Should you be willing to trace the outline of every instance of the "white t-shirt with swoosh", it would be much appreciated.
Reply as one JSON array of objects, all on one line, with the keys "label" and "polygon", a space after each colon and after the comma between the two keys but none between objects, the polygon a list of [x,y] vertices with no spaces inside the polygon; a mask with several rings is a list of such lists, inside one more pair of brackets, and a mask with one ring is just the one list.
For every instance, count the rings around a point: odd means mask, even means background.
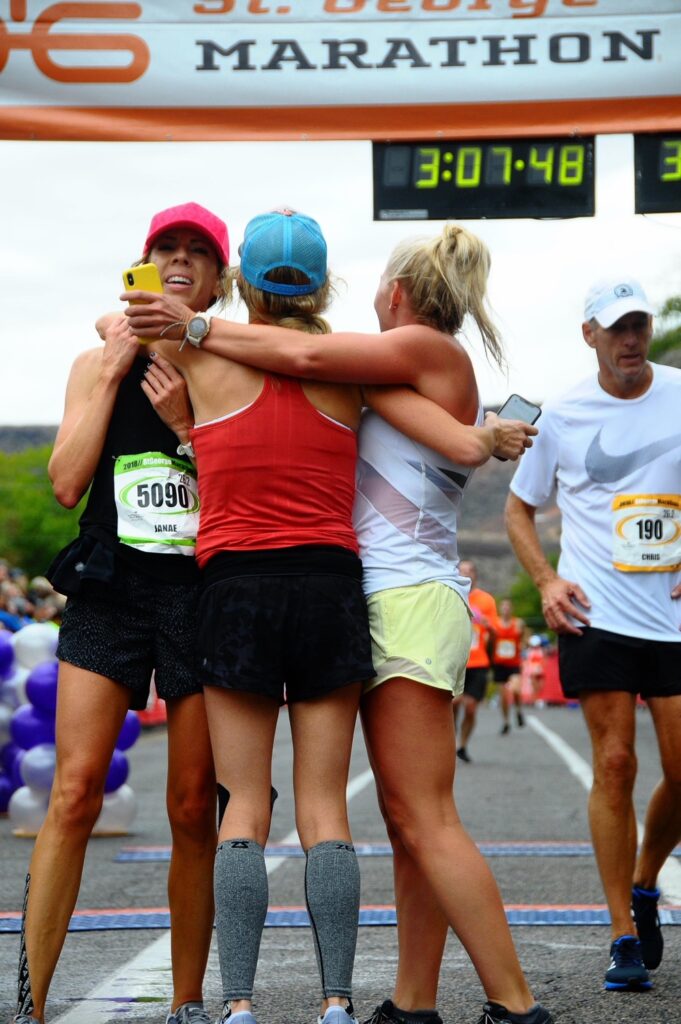
[{"label": "white t-shirt with swoosh", "polygon": [[643,396],[628,400],[615,398],[603,390],[594,375],[543,409],[535,444],[523,457],[511,483],[511,491],[534,508],[544,506],[557,486],[557,502],[562,515],[561,553],[558,568],[559,576],[578,583],[591,601],[591,626],[630,636],[681,643],[681,599],[672,600],[671,591],[681,580],[681,370],[654,364],[652,384]]}]

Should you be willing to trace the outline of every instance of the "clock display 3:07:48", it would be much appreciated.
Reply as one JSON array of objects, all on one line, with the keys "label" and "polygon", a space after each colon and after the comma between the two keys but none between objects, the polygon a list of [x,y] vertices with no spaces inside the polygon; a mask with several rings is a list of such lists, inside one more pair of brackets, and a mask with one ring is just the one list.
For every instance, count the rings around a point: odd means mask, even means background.
[{"label": "clock display 3:07:48", "polygon": [[482,186],[500,187],[519,184],[565,188],[576,187],[585,183],[586,147],[583,143],[566,141],[565,143],[538,143],[522,146],[496,143],[466,144],[455,147],[415,147],[412,184],[416,189],[433,189],[444,186],[473,190]]}]

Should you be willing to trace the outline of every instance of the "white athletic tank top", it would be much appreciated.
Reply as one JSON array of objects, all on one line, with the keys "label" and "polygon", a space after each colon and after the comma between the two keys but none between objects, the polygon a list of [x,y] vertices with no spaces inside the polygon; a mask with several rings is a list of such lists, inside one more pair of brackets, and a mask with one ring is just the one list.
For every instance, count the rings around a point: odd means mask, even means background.
[{"label": "white athletic tank top", "polygon": [[[436,581],[441,582],[457,591],[466,602],[471,581],[460,575],[457,542],[457,517],[465,488],[473,469],[457,465],[434,451],[413,441],[389,425],[373,411],[366,411],[363,416],[359,434],[359,454],[357,470],[357,485],[353,518],[363,564],[364,591],[368,595],[386,589]],[[475,424],[482,424],[484,414],[481,406]]]}]

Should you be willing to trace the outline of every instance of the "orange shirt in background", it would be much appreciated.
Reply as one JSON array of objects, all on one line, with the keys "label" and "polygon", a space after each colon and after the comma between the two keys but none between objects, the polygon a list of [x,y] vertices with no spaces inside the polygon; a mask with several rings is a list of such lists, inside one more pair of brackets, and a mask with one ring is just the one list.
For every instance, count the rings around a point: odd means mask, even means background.
[{"label": "orange shirt in background", "polygon": [[487,648],[490,632],[496,629],[498,616],[495,599],[492,595],[476,587],[470,592],[469,602],[473,618],[472,624],[473,632],[471,648],[466,668],[488,668],[490,664]]},{"label": "orange shirt in background", "polygon": [[520,667],[523,629],[522,619],[513,618],[506,624],[500,619],[496,620],[493,659],[494,664],[511,668]]}]

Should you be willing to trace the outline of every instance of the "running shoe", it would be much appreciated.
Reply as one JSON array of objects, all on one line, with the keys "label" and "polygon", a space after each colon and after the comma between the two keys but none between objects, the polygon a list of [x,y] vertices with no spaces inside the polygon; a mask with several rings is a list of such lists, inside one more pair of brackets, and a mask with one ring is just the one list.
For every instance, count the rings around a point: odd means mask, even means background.
[{"label": "running shoe", "polygon": [[166,1024],[212,1024],[211,1019],[201,1002],[187,1002],[179,1006],[176,1010],[169,1013],[166,1019]]},{"label": "running shoe", "polygon": [[441,1017],[436,1011],[417,1011],[411,1012],[403,1011],[396,1007],[391,1000],[385,1000],[381,1005],[377,1006],[370,1018],[363,1024],[443,1024]]},{"label": "running shoe", "polygon": [[250,1011],[240,1011],[232,1013],[228,1002],[225,1002],[222,1013],[216,1024],[224,1024],[228,1021],[232,1024],[257,1024],[256,1019]]},{"label": "running shoe", "polygon": [[633,991],[650,989],[652,985],[648,972],[642,960],[641,945],[637,937],[630,935],[625,935],[617,939],[612,943],[610,951],[611,961],[605,975],[604,986],[605,990],[629,990]]},{"label": "running shoe", "polygon": [[37,1019],[31,1016],[24,1014],[19,1014],[13,1018],[13,1024],[38,1024]]},{"label": "running shoe", "polygon": [[317,1017],[317,1024],[359,1024],[354,1015],[354,1008],[350,999],[346,1008],[334,1005],[328,1007],[323,1017]]},{"label": "running shoe", "polygon": [[465,747],[458,748],[456,753],[458,758],[466,763],[471,763],[471,759]]},{"label": "running shoe", "polygon": [[522,711],[518,710],[516,713],[516,720],[518,727],[524,727],[525,723],[525,719]]},{"label": "running shoe", "polygon": [[483,1014],[477,1024],[554,1024],[554,1020],[548,1010],[539,1004],[535,1005],[531,1010],[523,1014],[513,1013],[501,1004],[490,1002],[483,1005]]},{"label": "running shoe", "polygon": [[508,735],[510,732],[510,724],[508,723],[504,723],[500,731],[500,735]]},{"label": "running shoe", "polygon": [[632,913],[636,926],[640,943],[643,963],[647,969],[654,969],[658,967],[662,959],[664,942],[657,908],[660,895],[659,889],[647,890],[634,886],[632,893]]}]

